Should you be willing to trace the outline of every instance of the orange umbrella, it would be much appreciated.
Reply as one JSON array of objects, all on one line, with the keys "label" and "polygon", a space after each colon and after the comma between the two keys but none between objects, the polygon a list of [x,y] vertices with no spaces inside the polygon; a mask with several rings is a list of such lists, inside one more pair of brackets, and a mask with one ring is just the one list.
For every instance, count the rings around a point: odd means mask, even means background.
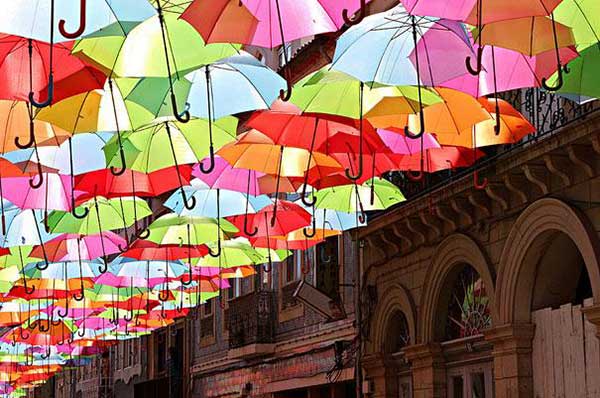
[{"label": "orange umbrella", "polygon": [[[553,33],[553,21],[546,17],[540,16],[506,20],[485,25],[480,32],[482,45],[487,45],[501,47],[513,50],[529,56],[534,56],[547,51],[555,49],[555,45]],[[555,22],[556,33],[558,48],[573,46],[576,44],[571,28],[559,23]]]}]

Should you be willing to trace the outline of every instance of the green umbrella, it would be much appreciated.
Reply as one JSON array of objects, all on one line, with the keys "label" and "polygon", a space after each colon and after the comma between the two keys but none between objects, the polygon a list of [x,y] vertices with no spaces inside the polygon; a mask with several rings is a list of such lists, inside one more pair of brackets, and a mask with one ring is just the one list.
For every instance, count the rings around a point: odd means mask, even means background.
[{"label": "green umbrella", "polygon": [[[360,103],[361,87],[360,81],[341,72],[332,70],[328,70],[328,66],[304,78],[295,85],[290,101],[297,105],[305,112],[323,113],[359,119],[361,115]],[[362,113],[366,114],[370,109],[382,101],[389,103],[400,113],[416,113],[420,110],[418,98],[418,88],[411,86],[385,86],[373,83],[372,87],[363,84],[363,106]],[[443,100],[433,91],[422,89],[423,105],[430,105]]]},{"label": "green umbrella", "polygon": [[[115,77],[168,77],[167,67],[163,53],[163,43],[160,19],[158,15],[138,24],[134,23],[125,25],[125,30],[119,22],[85,37],[77,42],[72,51],[74,55],[87,60],[110,76]],[[164,15],[168,43],[169,61],[172,67],[171,75],[184,75],[201,67],[236,54],[240,47],[229,44],[206,44],[199,33],[188,23],[179,19],[177,12]]]},{"label": "green umbrella", "polygon": [[323,208],[351,213],[356,212],[361,212],[372,210],[382,210],[401,202],[405,201],[405,198],[397,186],[386,180],[376,177],[360,185],[353,184],[333,187],[320,190],[315,192],[316,202],[315,206],[318,208]]},{"label": "green umbrella", "polygon": [[102,197],[96,197],[79,206],[79,213],[89,210],[88,214],[83,219],[79,219],[73,216],[72,212],[60,211],[54,211],[49,214],[48,219],[48,225],[51,231],[57,233],[67,233],[83,235],[95,235],[105,231],[116,230],[132,226],[135,222],[151,215],[152,213],[147,203],[141,199],[135,199],[132,197],[109,199]]},{"label": "green umbrella", "polygon": [[563,0],[556,8],[553,13],[556,21],[565,25],[569,26],[572,30],[578,50],[584,49],[590,46],[600,46],[600,2],[597,0]]},{"label": "green umbrella", "polygon": [[[149,173],[179,164],[190,164],[197,163],[209,154],[208,120],[202,119],[193,119],[189,123],[167,122],[124,133],[121,137],[126,159],[125,168],[145,173]],[[214,141],[217,148],[231,142],[235,141],[237,128],[237,119],[233,117],[226,117],[213,122]],[[106,159],[109,166],[121,167],[118,138],[115,136],[108,142],[104,148]],[[174,152],[176,158],[172,157]],[[172,148],[171,152],[167,148]]]},{"label": "green umbrella", "polygon": [[199,259],[197,266],[206,267],[217,267],[228,268],[246,265],[264,263],[268,261],[266,257],[248,243],[245,243],[238,240],[222,241],[222,250],[219,257],[207,256]]},{"label": "green umbrella", "polygon": [[[214,242],[220,239],[226,239],[230,236],[240,231],[228,221],[223,219],[219,220],[213,218],[203,217],[192,217],[178,216],[175,214],[167,214],[154,221],[148,228],[150,236],[146,239],[158,244],[184,244],[199,245]],[[188,233],[188,224],[189,226],[189,236]]]},{"label": "green umbrella", "polygon": [[[600,76],[598,72],[600,69],[600,46],[591,46],[580,52],[580,56],[576,58],[568,64],[569,74],[562,74],[563,83],[562,87],[558,90],[559,93],[574,94],[598,98],[600,97]],[[548,81],[549,85],[554,86],[560,78],[556,72]]]}]

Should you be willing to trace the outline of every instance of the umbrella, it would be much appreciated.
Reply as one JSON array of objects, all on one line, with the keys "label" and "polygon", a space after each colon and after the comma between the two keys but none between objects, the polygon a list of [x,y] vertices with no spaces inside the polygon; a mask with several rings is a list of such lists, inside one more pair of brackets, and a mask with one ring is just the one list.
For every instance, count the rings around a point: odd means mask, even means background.
[{"label": "umbrella", "polygon": [[553,13],[556,21],[570,27],[572,30],[578,49],[584,49],[590,46],[599,46],[600,38],[600,4],[593,0],[563,0],[555,9]]},{"label": "umbrella", "polygon": [[[63,234],[45,243],[44,249],[50,262],[76,261],[79,260],[92,260],[102,256],[104,254],[108,255],[113,254],[120,253],[119,247],[123,247],[127,244],[123,238],[109,231],[105,231],[97,235],[80,236],[75,234]],[[43,253],[40,246],[36,246],[31,252],[31,256],[41,258],[43,258]],[[105,253],[101,251],[101,237],[104,241],[104,247]]]},{"label": "umbrella", "polygon": [[[564,93],[582,95],[596,98],[600,97],[600,83],[597,71],[600,66],[600,46],[590,46],[580,52],[580,56],[571,61],[568,66],[570,73],[565,75],[562,87],[557,92]],[[548,84],[557,85],[560,79],[558,72],[548,80]]]},{"label": "umbrella", "polygon": [[[372,181],[359,185],[354,184],[323,189],[314,193],[317,199],[315,206],[319,208],[342,211],[349,213],[362,212],[372,210],[383,210],[393,205],[404,201],[405,199],[399,188],[388,181],[380,178],[373,178]],[[374,196],[374,200],[370,199]]]}]

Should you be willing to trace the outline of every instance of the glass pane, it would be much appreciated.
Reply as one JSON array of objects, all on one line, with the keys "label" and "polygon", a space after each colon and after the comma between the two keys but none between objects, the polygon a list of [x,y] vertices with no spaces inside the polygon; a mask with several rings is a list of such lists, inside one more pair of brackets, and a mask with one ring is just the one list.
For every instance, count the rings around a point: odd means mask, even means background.
[{"label": "glass pane", "polygon": [[485,376],[483,372],[479,372],[477,373],[471,374],[471,382],[472,398],[486,398],[485,387]]},{"label": "glass pane", "polygon": [[455,376],[453,377],[452,378],[452,398],[464,398],[463,376]]}]

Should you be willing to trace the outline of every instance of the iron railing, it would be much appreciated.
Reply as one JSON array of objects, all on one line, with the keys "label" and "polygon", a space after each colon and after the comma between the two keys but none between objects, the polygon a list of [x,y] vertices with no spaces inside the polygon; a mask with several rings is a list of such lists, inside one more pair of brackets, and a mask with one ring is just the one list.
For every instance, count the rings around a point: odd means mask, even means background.
[{"label": "iron railing", "polygon": [[275,314],[275,302],[274,293],[270,291],[258,291],[232,300],[229,304],[228,316],[229,346],[232,349],[238,348],[252,344],[266,344],[274,342]]}]

